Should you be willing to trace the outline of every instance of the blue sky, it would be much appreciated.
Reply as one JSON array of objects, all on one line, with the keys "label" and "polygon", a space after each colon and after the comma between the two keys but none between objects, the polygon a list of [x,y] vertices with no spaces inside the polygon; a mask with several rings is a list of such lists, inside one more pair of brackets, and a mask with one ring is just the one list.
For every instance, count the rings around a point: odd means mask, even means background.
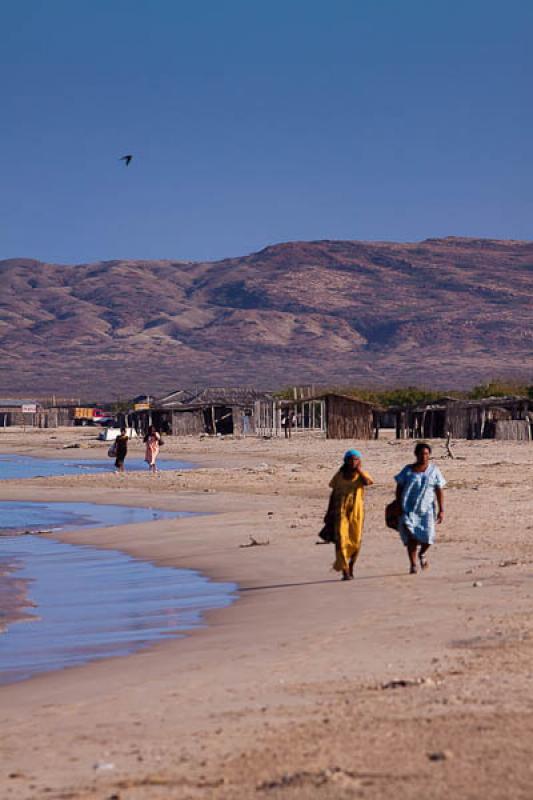
[{"label": "blue sky", "polygon": [[[530,239],[533,207],[532,125],[533,5],[529,0],[323,0],[0,0],[0,23],[3,33],[0,54],[0,258],[23,256],[62,263],[121,258],[213,259],[241,255],[278,241],[326,238],[411,241],[435,236],[460,235]],[[117,159],[127,152],[135,156],[128,169]]]}]

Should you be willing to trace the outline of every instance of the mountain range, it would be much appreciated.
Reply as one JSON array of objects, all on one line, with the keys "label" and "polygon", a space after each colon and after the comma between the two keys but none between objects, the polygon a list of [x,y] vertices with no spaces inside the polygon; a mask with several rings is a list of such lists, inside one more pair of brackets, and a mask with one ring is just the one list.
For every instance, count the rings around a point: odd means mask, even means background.
[{"label": "mountain range", "polygon": [[342,241],[293,242],[273,245],[251,255],[212,262],[117,260],[73,265],[47,263],[22,257],[0,261],[0,339],[3,355],[0,367],[0,395],[36,395],[59,393],[99,400],[125,398],[141,393],[162,394],[181,387],[203,385],[254,385],[261,389],[300,384],[382,387],[415,384],[430,388],[462,388],[493,378],[531,380],[533,369],[532,299],[533,242],[449,237],[413,243]]}]

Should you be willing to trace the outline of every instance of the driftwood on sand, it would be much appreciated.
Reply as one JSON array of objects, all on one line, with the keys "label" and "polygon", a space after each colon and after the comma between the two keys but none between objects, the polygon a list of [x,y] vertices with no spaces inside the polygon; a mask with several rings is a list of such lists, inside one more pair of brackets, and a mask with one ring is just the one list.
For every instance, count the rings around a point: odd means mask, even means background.
[{"label": "driftwood on sand", "polygon": [[250,535],[249,539],[251,540],[247,543],[238,545],[241,548],[247,548],[257,546],[265,546],[270,544],[269,540],[262,540],[264,541],[257,540],[252,536]]}]

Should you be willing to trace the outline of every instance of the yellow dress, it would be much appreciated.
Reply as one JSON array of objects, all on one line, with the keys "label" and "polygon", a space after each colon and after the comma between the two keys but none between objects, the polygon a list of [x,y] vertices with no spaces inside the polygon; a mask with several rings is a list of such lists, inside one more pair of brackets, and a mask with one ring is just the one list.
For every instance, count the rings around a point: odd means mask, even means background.
[{"label": "yellow dress", "polygon": [[[354,478],[345,478],[340,469],[332,479],[329,485],[332,490],[332,508],[336,541],[336,558],[333,566],[336,571],[348,570],[350,559],[357,559],[361,546],[364,518],[364,485],[361,475],[357,474]],[[365,471],[365,478],[373,482],[369,475]]]}]

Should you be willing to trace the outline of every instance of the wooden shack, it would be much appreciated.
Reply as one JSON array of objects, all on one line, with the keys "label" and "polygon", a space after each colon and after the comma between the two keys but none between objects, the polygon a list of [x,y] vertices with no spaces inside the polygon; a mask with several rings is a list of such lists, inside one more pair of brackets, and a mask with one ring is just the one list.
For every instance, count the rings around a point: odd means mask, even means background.
[{"label": "wooden shack", "polygon": [[370,403],[346,395],[330,393],[322,396],[325,403],[326,431],[326,437],[330,439],[372,439],[376,434],[374,415],[374,406]]},{"label": "wooden shack", "polygon": [[2,398],[0,401],[0,428],[16,426],[39,427],[47,427],[46,422],[47,413],[40,403],[34,399],[16,399]]},{"label": "wooden shack", "polygon": [[331,392],[327,392],[313,396],[292,400],[273,398],[267,401],[261,401],[257,404],[256,415],[257,423],[256,428],[258,435],[269,436],[284,436],[287,427],[283,422],[289,414],[291,418],[290,433],[296,435],[315,435],[333,439],[371,439],[377,435],[375,409],[372,404],[347,395]]},{"label": "wooden shack", "polygon": [[41,396],[37,399],[0,399],[0,427],[21,426],[43,428],[54,428],[75,425],[75,409],[80,406],[80,398],[65,398],[54,395],[50,397]]},{"label": "wooden shack", "polygon": [[443,398],[436,402],[394,409],[396,416],[396,438],[442,438],[449,435],[454,438],[475,439],[495,439],[532,440],[532,418],[530,409],[533,405],[532,401],[526,397],[510,396],[508,397],[491,397],[473,400],[460,400],[452,398]]},{"label": "wooden shack", "polygon": [[235,435],[240,436],[255,433],[255,410],[257,401],[271,398],[268,393],[245,387],[235,388],[207,388],[191,391],[184,389],[178,390],[154,401],[149,409],[132,412],[139,429],[143,434],[151,423],[163,433],[175,435],[194,435],[205,433],[211,435]]}]

